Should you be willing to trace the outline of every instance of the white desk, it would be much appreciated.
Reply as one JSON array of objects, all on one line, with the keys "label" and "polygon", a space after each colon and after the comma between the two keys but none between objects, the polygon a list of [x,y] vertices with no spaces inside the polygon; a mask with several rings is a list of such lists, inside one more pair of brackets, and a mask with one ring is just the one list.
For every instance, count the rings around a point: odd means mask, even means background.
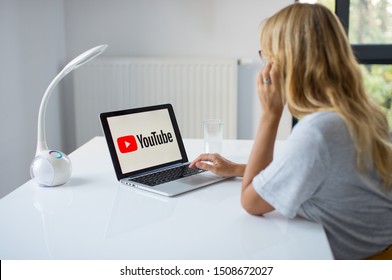
[{"label": "white desk", "polygon": [[[229,180],[172,198],[164,197],[125,186],[117,182],[104,138],[96,137],[70,155],[73,163],[73,174],[69,182],[63,186],[52,188],[38,187],[34,181],[29,181],[4,198],[0,200],[0,259],[331,259],[332,256],[324,230],[320,225],[301,219],[288,220],[275,211],[263,217],[255,217],[248,214],[242,209],[239,200],[241,182],[239,178]],[[224,140],[223,154],[231,159],[245,162],[253,142],[244,140]],[[188,157],[192,159],[203,150],[203,140],[185,140]]]}]

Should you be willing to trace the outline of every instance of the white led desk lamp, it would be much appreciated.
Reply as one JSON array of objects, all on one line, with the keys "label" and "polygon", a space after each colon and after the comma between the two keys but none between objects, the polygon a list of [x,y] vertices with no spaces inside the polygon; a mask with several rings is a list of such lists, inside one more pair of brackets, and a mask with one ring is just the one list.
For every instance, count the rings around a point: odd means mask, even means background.
[{"label": "white led desk lamp", "polygon": [[107,47],[107,45],[100,45],[89,50],[81,54],[68,63],[53,80],[48,87],[41,101],[38,118],[38,139],[36,153],[35,157],[30,167],[30,174],[33,179],[34,177],[38,184],[45,186],[55,186],[65,184],[70,177],[72,169],[71,162],[67,155],[57,150],[50,150],[47,145],[46,141],[45,122],[45,114],[48,101],[54,89],[61,79],[69,73],[102,53]]}]

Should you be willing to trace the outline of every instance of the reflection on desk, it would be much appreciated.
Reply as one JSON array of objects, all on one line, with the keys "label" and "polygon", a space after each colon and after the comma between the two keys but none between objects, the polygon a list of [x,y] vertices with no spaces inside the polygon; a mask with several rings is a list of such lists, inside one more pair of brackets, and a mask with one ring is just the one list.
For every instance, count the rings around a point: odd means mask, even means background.
[{"label": "reflection on desk", "polygon": [[[117,182],[106,145],[103,137],[96,137],[70,155],[73,162],[73,174],[69,182],[63,186],[52,188],[39,187],[33,181],[29,181],[7,196],[0,200],[0,259],[7,259],[333,259],[323,227],[300,218],[289,220],[275,211],[262,217],[251,216],[242,209],[239,201],[241,182],[241,178],[234,178],[172,198],[162,196],[125,186]],[[223,144],[223,155],[232,160],[246,162],[253,141],[248,140],[225,140]],[[203,140],[185,139],[185,144],[189,158],[192,159],[203,151]],[[277,143],[278,150],[282,143]]]}]

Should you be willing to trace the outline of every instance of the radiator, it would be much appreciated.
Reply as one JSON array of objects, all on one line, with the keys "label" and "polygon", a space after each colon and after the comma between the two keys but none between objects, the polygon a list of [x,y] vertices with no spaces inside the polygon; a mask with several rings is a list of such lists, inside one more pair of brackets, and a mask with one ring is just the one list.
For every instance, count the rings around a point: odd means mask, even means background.
[{"label": "radiator", "polygon": [[224,123],[224,138],[237,138],[237,61],[233,59],[193,59],[117,58],[103,57],[95,59],[77,70],[73,73],[75,112],[75,129],[76,145],[79,146],[86,142],[96,135],[103,135],[98,117],[101,112],[167,103],[172,103],[183,138],[203,138],[202,123],[204,119],[222,119]]}]

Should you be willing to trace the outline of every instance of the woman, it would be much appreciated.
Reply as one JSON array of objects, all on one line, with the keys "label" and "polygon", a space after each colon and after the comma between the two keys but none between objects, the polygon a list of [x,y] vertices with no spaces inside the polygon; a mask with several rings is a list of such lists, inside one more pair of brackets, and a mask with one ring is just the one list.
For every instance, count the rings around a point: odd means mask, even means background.
[{"label": "woman", "polygon": [[[264,22],[261,32],[261,44],[262,54],[269,62],[258,75],[257,90],[262,111],[254,144],[247,165],[233,163],[216,154],[201,154],[190,166],[210,170],[221,176],[243,176],[241,202],[246,211],[254,215],[262,215],[275,209],[290,219],[298,215],[322,224],[325,228],[335,259],[363,259],[386,249],[391,251],[392,235],[392,146],[388,136],[388,125],[384,115],[369,99],[365,92],[360,70],[344,31],[335,15],[322,5],[296,3],[285,8]],[[274,143],[283,108],[286,103],[292,115],[300,119],[284,146],[284,150],[277,157],[273,158]]]}]

